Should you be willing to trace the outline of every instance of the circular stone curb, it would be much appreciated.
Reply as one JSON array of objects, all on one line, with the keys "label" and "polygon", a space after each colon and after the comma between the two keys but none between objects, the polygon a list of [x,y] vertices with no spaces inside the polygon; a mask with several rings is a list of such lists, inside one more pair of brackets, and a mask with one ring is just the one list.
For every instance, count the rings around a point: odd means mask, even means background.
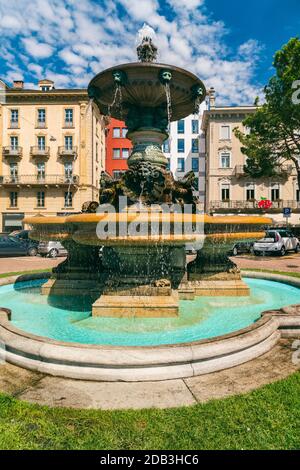
[{"label": "circular stone curb", "polygon": [[[68,378],[96,381],[122,381],[129,382],[152,381],[160,381],[174,379],[183,379],[227,369],[249,361],[270,351],[281,337],[299,335],[300,329],[300,306],[294,306],[288,314],[284,309],[263,313],[262,318],[247,328],[222,336],[196,342],[150,347],[126,347],[87,345],[83,344],[61,342],[27,333],[13,326],[2,313],[0,317],[0,340],[5,346],[5,358],[7,362],[28,369],[46,374]],[[290,283],[300,288],[300,280],[294,279],[288,279],[284,276],[247,272],[247,277],[264,274],[261,278]],[[26,280],[43,278],[42,273],[34,276],[26,274]]]}]

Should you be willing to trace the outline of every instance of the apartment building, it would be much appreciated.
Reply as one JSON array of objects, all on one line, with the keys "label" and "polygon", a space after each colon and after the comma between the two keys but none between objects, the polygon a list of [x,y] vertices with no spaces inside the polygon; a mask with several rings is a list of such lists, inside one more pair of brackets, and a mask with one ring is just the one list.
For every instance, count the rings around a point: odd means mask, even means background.
[{"label": "apartment building", "polygon": [[105,168],[108,173],[116,179],[120,177],[128,168],[127,164],[127,160],[130,154],[132,148],[132,144],[130,140],[126,138],[127,130],[126,126],[124,122],[113,118],[111,118],[105,130],[106,134],[106,151]]},{"label": "apartment building", "polygon": [[73,214],[80,211],[83,203],[88,200],[98,200],[100,175],[105,165],[105,131],[104,120],[96,106],[88,100],[87,89],[55,89],[54,83],[49,80],[41,80],[36,89],[25,89],[22,81],[15,82],[12,88],[1,82],[2,96],[0,108],[0,232],[7,232],[22,227],[22,220],[25,216]]},{"label": "apartment building", "polygon": [[195,187],[195,193],[199,198],[200,202],[204,203],[205,191],[205,137],[201,127],[203,113],[206,108],[205,102],[203,103],[199,113],[189,116],[182,120],[171,123],[170,134],[169,139],[164,142],[163,150],[169,161],[169,167],[176,179],[181,179],[188,171],[194,171],[196,176]]},{"label": "apartment building", "polygon": [[292,223],[299,223],[300,217],[300,193],[297,182],[296,172],[292,164],[286,164],[278,177],[256,179],[245,175],[244,168],[247,158],[241,151],[241,143],[235,136],[233,131],[236,127],[247,133],[243,125],[244,118],[257,109],[253,106],[215,107],[215,93],[213,88],[210,92],[209,109],[203,112],[202,130],[205,134],[206,150],[206,181],[205,208],[206,212],[214,214],[261,214],[262,210],[258,206],[259,202],[264,198],[272,201],[272,208],[267,212],[276,222],[285,222],[283,215],[283,207],[289,207],[293,209]]}]

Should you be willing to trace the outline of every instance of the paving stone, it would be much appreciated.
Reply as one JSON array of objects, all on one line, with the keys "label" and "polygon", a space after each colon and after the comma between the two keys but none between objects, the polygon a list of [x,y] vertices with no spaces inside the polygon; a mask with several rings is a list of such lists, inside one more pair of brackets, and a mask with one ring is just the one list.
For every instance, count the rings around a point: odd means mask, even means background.
[{"label": "paving stone", "polygon": [[35,383],[43,377],[43,375],[39,373],[33,372],[29,370],[24,369],[8,364],[0,364],[0,392],[5,393],[12,395],[17,395],[25,389],[31,385]]}]

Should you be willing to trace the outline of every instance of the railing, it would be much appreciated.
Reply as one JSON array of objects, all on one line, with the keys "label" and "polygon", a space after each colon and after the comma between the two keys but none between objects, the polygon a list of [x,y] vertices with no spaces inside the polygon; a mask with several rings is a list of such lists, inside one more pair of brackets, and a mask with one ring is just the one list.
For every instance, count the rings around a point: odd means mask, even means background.
[{"label": "railing", "polygon": [[[278,177],[282,176],[282,177],[290,175],[295,171],[295,166],[292,164],[285,164],[278,166],[274,171],[277,175]],[[235,176],[237,177],[248,176],[244,169],[244,165],[236,165],[234,171]]]},{"label": "railing", "polygon": [[8,126],[12,129],[16,129],[19,128],[19,121],[10,121],[10,125]]},{"label": "railing", "polygon": [[46,122],[44,121],[37,121],[37,126],[35,127],[40,128],[46,128]]},{"label": "railing", "polygon": [[23,151],[22,147],[18,146],[6,146],[4,147],[3,148],[3,156],[7,156],[22,157],[22,153]]},{"label": "railing", "polygon": [[75,175],[68,177],[61,175],[21,175],[19,176],[0,176],[0,184],[9,185],[70,185],[79,185],[79,176]]},{"label": "railing", "polygon": [[66,128],[73,128],[74,126],[74,122],[72,121],[65,121],[63,127]]},{"label": "railing", "polygon": [[[213,211],[214,210],[240,210],[255,209],[259,210],[258,205],[259,201],[255,200],[248,201],[236,200],[232,200],[228,201],[211,201],[209,205],[209,209]],[[288,207],[295,209],[300,209],[300,201],[292,200],[279,200],[272,202],[272,207],[268,210],[281,209]]]},{"label": "railing", "polygon": [[50,152],[50,147],[48,146],[32,146],[30,150],[31,155],[34,156],[48,156],[49,158]]},{"label": "railing", "polygon": [[58,154],[61,156],[73,156],[77,155],[77,146],[71,146],[73,147],[65,146],[62,146],[58,147]]}]

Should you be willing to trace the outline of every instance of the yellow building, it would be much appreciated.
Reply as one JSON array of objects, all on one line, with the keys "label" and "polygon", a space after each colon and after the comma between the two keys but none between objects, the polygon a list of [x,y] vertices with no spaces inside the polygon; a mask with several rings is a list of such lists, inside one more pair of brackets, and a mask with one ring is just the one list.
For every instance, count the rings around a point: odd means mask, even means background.
[{"label": "yellow building", "polygon": [[300,203],[300,193],[297,182],[297,174],[293,164],[286,164],[279,177],[256,179],[246,176],[243,169],[247,158],[241,151],[241,143],[235,136],[233,131],[236,127],[243,131],[247,132],[242,123],[248,114],[255,112],[255,106],[215,107],[215,94],[213,89],[210,89],[209,110],[204,112],[202,124],[202,128],[205,133],[206,149],[206,182],[205,211],[215,214],[250,214],[261,214],[258,204],[263,197],[272,201],[272,208],[268,213],[276,222],[284,222],[283,207],[290,207],[294,210],[291,222],[299,223]]},{"label": "yellow building", "polygon": [[11,88],[1,82],[0,125],[0,232],[9,232],[14,229],[23,227],[21,222],[24,217],[37,214],[54,215],[79,212],[85,201],[98,200],[100,175],[105,165],[105,135],[104,118],[100,115],[97,107],[90,103],[86,89],[55,89],[53,81],[41,79],[36,90],[24,89],[23,82],[17,80]]}]

